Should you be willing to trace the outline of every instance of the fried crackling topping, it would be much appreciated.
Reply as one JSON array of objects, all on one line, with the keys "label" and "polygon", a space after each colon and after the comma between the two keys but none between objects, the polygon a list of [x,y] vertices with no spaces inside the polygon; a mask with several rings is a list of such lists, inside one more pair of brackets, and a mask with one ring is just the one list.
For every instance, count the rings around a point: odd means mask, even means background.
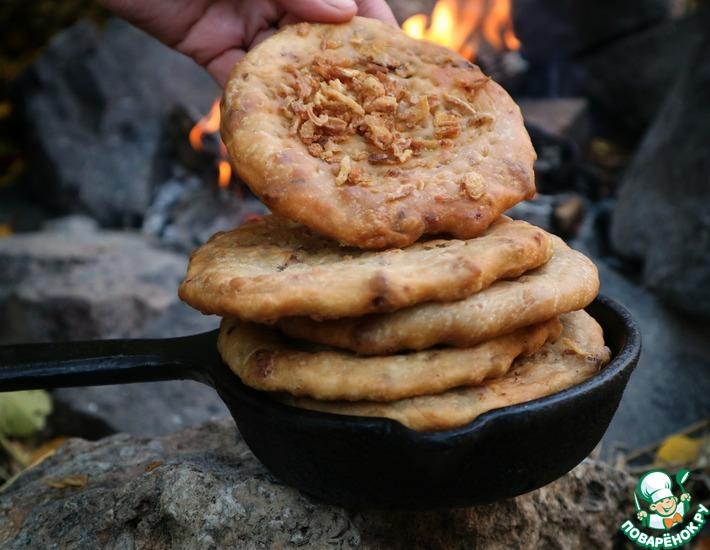
[{"label": "fried crackling topping", "polygon": [[[467,82],[461,89],[462,97],[448,93],[413,94],[402,84],[408,73],[407,67],[381,53],[377,56],[369,55],[356,61],[323,55],[304,67],[288,66],[288,80],[280,84],[277,92],[281,100],[281,111],[287,119],[291,134],[298,137],[311,155],[330,164],[337,185],[372,185],[372,179],[367,175],[366,165],[401,165],[427,151],[450,147],[464,127],[477,127],[493,123],[492,115],[477,110],[470,101],[487,80],[485,76],[476,87]],[[477,185],[467,182],[462,187],[469,195],[478,195]],[[340,46],[324,39],[322,49],[332,49]]]}]

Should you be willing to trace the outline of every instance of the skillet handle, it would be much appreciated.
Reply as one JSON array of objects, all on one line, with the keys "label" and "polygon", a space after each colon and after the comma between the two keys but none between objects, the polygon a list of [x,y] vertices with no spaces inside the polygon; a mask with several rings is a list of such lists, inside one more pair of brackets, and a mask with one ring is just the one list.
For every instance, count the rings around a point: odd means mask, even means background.
[{"label": "skillet handle", "polygon": [[0,392],[33,389],[103,385],[182,379],[191,379],[210,384],[209,367],[220,360],[216,350],[217,330],[187,337],[163,339],[104,340],[93,341],[31,344],[0,346]]}]

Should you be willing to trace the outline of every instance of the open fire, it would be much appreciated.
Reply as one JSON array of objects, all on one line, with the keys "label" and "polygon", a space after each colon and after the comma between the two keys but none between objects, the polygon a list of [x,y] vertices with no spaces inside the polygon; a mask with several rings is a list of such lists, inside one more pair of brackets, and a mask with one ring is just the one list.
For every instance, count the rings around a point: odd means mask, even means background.
[{"label": "open fire", "polygon": [[195,151],[202,151],[204,147],[203,137],[207,134],[216,134],[219,145],[219,157],[216,162],[217,172],[217,183],[221,189],[225,189],[229,187],[232,174],[232,170],[227,158],[227,151],[225,146],[218,134],[220,125],[220,98],[216,98],[208,113],[195,124],[190,131],[188,137],[190,144]]},{"label": "open fire", "polygon": [[455,0],[438,0],[429,18],[423,14],[417,14],[408,18],[402,25],[404,32],[415,38],[428,40],[440,44],[458,52],[472,61],[484,42],[496,51],[517,51],[520,47],[520,42],[513,31],[510,0],[469,0],[462,2]]}]

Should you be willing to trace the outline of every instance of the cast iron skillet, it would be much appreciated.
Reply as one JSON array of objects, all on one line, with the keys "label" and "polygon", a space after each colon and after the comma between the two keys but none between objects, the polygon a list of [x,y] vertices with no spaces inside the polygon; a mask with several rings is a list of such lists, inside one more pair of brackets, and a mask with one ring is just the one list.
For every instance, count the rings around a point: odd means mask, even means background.
[{"label": "cast iron skillet", "polygon": [[488,412],[464,427],[441,432],[417,433],[392,420],[335,415],[298,409],[275,402],[267,394],[247,388],[221,361],[216,350],[217,331],[180,338],[145,340],[113,340],[73,343],[33,344],[0,347],[0,391],[126,383],[190,378],[213,386],[228,406],[247,444],[258,458],[282,481],[325,501],[346,505],[421,509],[471,505],[512,497],[535,489],[565,474],[589,454],[600,440],[616,410],[629,377],[639,358],[641,337],[628,311],[614,301],[600,297],[586,309],[604,328],[605,339],[612,352],[612,362],[590,380],[549,397]]}]

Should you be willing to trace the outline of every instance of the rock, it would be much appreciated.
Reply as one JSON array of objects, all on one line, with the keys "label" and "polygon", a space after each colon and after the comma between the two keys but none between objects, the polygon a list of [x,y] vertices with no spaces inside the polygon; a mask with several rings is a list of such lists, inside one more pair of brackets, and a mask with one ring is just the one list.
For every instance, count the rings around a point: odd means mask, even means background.
[{"label": "rock", "polygon": [[[177,287],[185,272],[186,257],[159,249],[148,238],[127,232],[97,231],[92,219],[74,216],[47,222],[48,231],[16,235],[0,240],[0,342],[5,343],[129,337],[171,337],[201,332],[217,328],[218,318],[201,315],[178,300]],[[76,426],[73,432],[90,438],[98,430],[92,425],[97,422],[111,432],[127,431],[141,435],[165,434],[215,417],[228,415],[227,409],[213,390],[198,382],[174,382],[60,389],[53,394],[64,417],[94,418],[95,422],[86,422],[84,427]],[[54,418],[55,424],[62,425],[62,419]]]},{"label": "rock", "polygon": [[514,219],[520,219],[549,231],[552,231],[552,216],[555,205],[555,198],[553,195],[539,194],[533,199],[524,201],[517,204],[504,213]]},{"label": "rock", "polygon": [[565,196],[560,196],[554,209],[552,215],[552,225],[555,231],[554,232],[564,238],[570,238],[576,234],[585,216],[585,205],[584,200],[578,195],[574,194],[570,194]]},{"label": "rock", "polygon": [[710,160],[707,154],[707,145],[710,141],[710,111],[706,106],[710,85],[710,38],[706,36],[705,40],[689,57],[675,85],[653,125],[646,135],[624,178],[613,217],[611,236],[614,247],[621,255],[642,260],[644,264],[643,279],[645,284],[670,304],[689,314],[710,319],[710,190],[708,179]]},{"label": "rock", "polygon": [[92,216],[105,226],[138,226],[151,197],[153,185],[161,181],[158,158],[161,151],[161,123],[171,110],[180,106],[197,115],[206,111],[220,91],[205,71],[191,61],[126,23],[110,19],[101,30],[87,22],[81,22],[59,34],[20,80],[12,92],[27,134],[28,174],[37,198],[60,214],[83,213]]},{"label": "rock", "polygon": [[[160,382],[77,388],[64,388],[53,391],[54,401],[64,408],[64,414],[72,416],[77,415],[98,420],[107,427],[110,433],[126,432],[140,436],[156,436],[168,434],[187,427],[193,426],[214,418],[221,418],[229,416],[228,410],[214,390],[206,385],[191,381],[168,381]],[[83,436],[91,439],[92,431],[88,429],[88,434]]]},{"label": "rock", "polygon": [[581,147],[589,140],[589,122],[588,101],[584,98],[550,98],[542,99],[524,98],[518,101],[526,123],[534,125],[551,135],[563,137],[574,142]]},{"label": "rock", "polygon": [[526,123],[526,127],[537,155],[534,166],[536,187],[539,193],[546,194],[556,194],[580,188],[580,172],[579,168],[580,162],[579,146],[573,141],[560,135],[549,132],[534,124]]},{"label": "rock", "polygon": [[250,216],[268,214],[268,209],[251,195],[243,185],[236,189],[216,189],[193,177],[184,179],[174,178],[161,186],[152,204],[147,210],[142,229],[144,233],[157,237],[165,244],[182,252],[189,253],[206,242],[211,236],[219,231],[227,231],[239,226]]},{"label": "rock", "polygon": [[588,95],[608,113],[616,123],[639,135],[649,127],[678,76],[678,71],[701,41],[710,23],[710,9],[705,8],[684,19],[666,22],[612,42],[607,46],[594,51],[579,60],[586,73],[585,88]]},{"label": "rock", "polygon": [[[575,548],[611,548],[620,523],[632,514],[632,478],[601,463],[586,461],[559,480],[539,490],[511,500],[474,508],[419,512],[351,510],[319,503],[275,480],[252,455],[229,419],[157,439],[142,439],[120,434],[94,443],[72,439],[54,455],[24,473],[0,495],[0,545],[4,548],[183,548],[281,548],[285,547],[322,548],[475,548],[496,549],[526,547]],[[49,480],[61,480],[71,475],[88,475],[85,487],[56,489],[46,485]]]},{"label": "rock", "polygon": [[3,235],[8,232],[15,233],[20,232],[35,231],[39,229],[47,216],[47,212],[33,201],[22,198],[5,197],[0,190],[0,224],[3,228]]},{"label": "rock", "polygon": [[562,193],[554,195],[549,195],[538,193],[534,199],[520,202],[505,213],[515,219],[521,219],[567,239],[575,235],[585,217],[585,201],[576,193]]},{"label": "rock", "polygon": [[42,226],[42,230],[46,232],[59,233],[70,235],[85,235],[95,233],[98,229],[98,223],[92,218],[82,215],[72,215],[64,217],[47,219]]},{"label": "rock", "polygon": [[573,57],[586,50],[664,20],[668,14],[668,2],[664,0],[636,0],[628,2],[618,2],[614,0],[601,0],[592,4],[579,2],[572,0],[513,0],[512,5],[515,32],[523,44],[522,51],[526,57],[534,62],[549,61],[557,59]]},{"label": "rock", "polygon": [[618,409],[602,441],[602,458],[612,458],[618,448],[632,450],[649,445],[683,429],[691,424],[708,417],[708,396],[710,392],[710,359],[707,352],[710,335],[710,322],[695,320],[670,308],[651,292],[610,267],[607,259],[599,255],[598,239],[592,235],[594,221],[591,215],[586,218],[579,235],[571,244],[592,258],[599,270],[602,294],[616,300],[628,309],[637,323],[642,336],[642,351],[640,361],[630,380]]},{"label": "rock", "polygon": [[26,341],[53,341],[136,336],[147,321],[157,317],[177,301],[176,290],[185,270],[186,259],[182,256],[161,250],[144,237],[130,233],[109,231],[94,232],[85,228],[81,232],[70,235],[48,231],[18,234],[0,240],[0,315],[0,342],[7,343]]},{"label": "rock", "polygon": [[710,323],[695,321],[670,309],[645,289],[634,284],[610,268],[602,260],[596,260],[601,280],[601,293],[617,300],[631,312],[641,331],[643,346],[640,362],[631,378],[619,407],[603,439],[603,456],[612,456],[615,448],[634,449],[651,444],[679,431],[693,423],[708,417],[708,396],[710,392],[710,361],[707,352],[710,335]]}]

